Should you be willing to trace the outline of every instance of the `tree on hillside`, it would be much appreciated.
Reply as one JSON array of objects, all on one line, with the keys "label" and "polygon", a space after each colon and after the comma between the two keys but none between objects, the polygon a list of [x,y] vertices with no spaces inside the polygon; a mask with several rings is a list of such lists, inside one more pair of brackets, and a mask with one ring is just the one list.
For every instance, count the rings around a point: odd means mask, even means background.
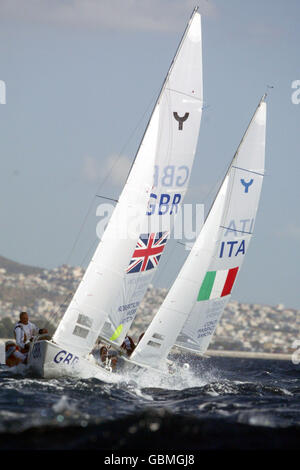
[{"label": "tree on hillside", "polygon": [[14,328],[15,324],[12,321],[8,316],[6,316],[0,320],[0,337],[3,338],[13,338],[14,336]]}]

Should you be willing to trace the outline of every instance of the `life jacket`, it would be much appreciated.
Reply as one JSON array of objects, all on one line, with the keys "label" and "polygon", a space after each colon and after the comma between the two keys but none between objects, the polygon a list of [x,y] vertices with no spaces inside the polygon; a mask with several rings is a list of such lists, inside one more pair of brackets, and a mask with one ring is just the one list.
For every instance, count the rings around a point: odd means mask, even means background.
[{"label": "life jacket", "polygon": [[24,345],[27,341],[27,336],[25,332],[25,330],[22,323],[20,322],[18,322],[14,329],[14,336],[16,340],[16,333],[15,329],[20,327],[23,331],[24,335]]},{"label": "life jacket", "polygon": [[121,348],[125,349],[127,353],[127,354],[131,354],[134,351],[135,347],[135,346],[132,339],[130,337],[126,336],[121,346]]}]

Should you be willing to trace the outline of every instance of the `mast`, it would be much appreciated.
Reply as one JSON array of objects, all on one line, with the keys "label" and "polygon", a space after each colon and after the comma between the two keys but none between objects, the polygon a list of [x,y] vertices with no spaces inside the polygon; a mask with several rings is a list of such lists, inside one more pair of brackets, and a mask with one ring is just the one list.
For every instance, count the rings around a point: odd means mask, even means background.
[{"label": "mast", "polygon": [[160,100],[171,72],[174,64],[181,48],[185,38],[188,30],[191,24],[193,19],[199,8],[198,6],[195,6],[187,25],[183,33],[180,41],[167,73],[164,80],[157,98],[152,111],[139,146],[136,153],[133,161],[129,170],[128,176],[126,181],[127,181],[130,173],[134,164],[140,149],[142,142],[147,131],[153,115],[156,108],[159,103]]},{"label": "mast", "polygon": [[[220,190],[225,179],[229,173],[234,163],[238,156],[239,152],[240,149],[248,133],[252,123],[261,104],[262,103],[266,101],[267,93],[264,93],[259,102],[245,131],[234,155],[230,163],[223,179],[220,185],[220,186],[219,190]],[[220,191],[218,191],[212,203],[209,211],[205,220],[206,220],[210,212],[217,197],[219,192]]]}]

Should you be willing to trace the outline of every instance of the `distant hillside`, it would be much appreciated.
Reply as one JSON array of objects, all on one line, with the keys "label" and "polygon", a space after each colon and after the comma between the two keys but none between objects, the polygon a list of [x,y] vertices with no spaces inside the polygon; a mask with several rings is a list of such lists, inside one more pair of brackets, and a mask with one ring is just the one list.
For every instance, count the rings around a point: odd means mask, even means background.
[{"label": "distant hillside", "polygon": [[7,273],[11,274],[15,274],[22,273],[26,275],[33,274],[40,274],[44,271],[42,268],[25,265],[19,263],[8,259],[4,257],[0,256],[0,269],[6,269]]},{"label": "distant hillside", "polygon": [[[27,311],[34,323],[42,325],[46,324],[49,331],[54,330],[70,302],[84,274],[84,268],[64,265],[51,269],[45,269],[28,266],[0,257],[0,336],[8,337],[12,329],[12,325],[18,321],[20,311]],[[297,346],[293,346],[300,335],[300,311],[292,308],[286,308],[282,305],[272,306],[252,303],[248,304],[230,300],[218,324],[209,348],[219,350],[290,354]],[[130,330],[130,335],[137,339],[141,332],[145,331],[167,295],[167,289],[157,288],[150,285],[138,308],[135,320]],[[1,268],[7,270],[2,273]]]}]

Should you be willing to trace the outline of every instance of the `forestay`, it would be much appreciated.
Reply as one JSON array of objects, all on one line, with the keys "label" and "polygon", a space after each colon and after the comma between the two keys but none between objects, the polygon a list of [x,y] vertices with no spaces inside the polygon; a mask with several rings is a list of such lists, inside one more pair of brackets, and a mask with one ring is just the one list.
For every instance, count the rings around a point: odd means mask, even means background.
[{"label": "forestay", "polygon": [[144,214],[147,208],[152,182],[151,172],[153,169],[154,159],[152,149],[157,143],[159,115],[159,107],[154,113],[134,165],[106,229],[91,261],[53,337],[55,342],[77,354],[84,355],[90,352],[95,343],[107,317],[111,310],[117,295],[122,296],[124,284],[124,274],[128,266],[131,255],[136,245],[139,235],[131,226],[129,235],[125,230],[129,228],[132,223],[132,211],[136,211],[137,205]]},{"label": "forestay", "polygon": [[172,228],[174,218],[180,208],[187,188],[197,143],[202,110],[202,79],[201,24],[200,15],[195,11],[191,18],[165,81],[146,130],[127,181],[100,243],[70,304],[53,337],[55,342],[77,354],[84,355],[90,352],[101,331],[101,336],[120,345],[135,315],[138,306],[152,278]]},{"label": "forestay", "polygon": [[100,336],[116,345],[121,345],[135,317],[139,305],[155,273],[173,226],[174,220],[181,207],[187,189],[197,144],[202,110],[202,56],[201,33],[201,21],[199,13],[194,13],[186,29],[166,79],[156,106],[159,111],[158,135],[155,149],[153,148],[154,161],[152,187],[147,212],[141,226],[140,236],[135,247],[131,252],[131,258],[124,272],[122,290],[111,307],[108,320],[105,324]]},{"label": "forestay", "polygon": [[179,275],[158,312],[132,356],[132,360],[144,365],[156,366],[163,362],[174,343],[180,347],[202,353],[206,351],[221,315],[230,297],[232,289],[248,248],[252,234],[261,191],[264,172],[266,116],[266,104],[263,97],[239,146],[204,225]]}]

